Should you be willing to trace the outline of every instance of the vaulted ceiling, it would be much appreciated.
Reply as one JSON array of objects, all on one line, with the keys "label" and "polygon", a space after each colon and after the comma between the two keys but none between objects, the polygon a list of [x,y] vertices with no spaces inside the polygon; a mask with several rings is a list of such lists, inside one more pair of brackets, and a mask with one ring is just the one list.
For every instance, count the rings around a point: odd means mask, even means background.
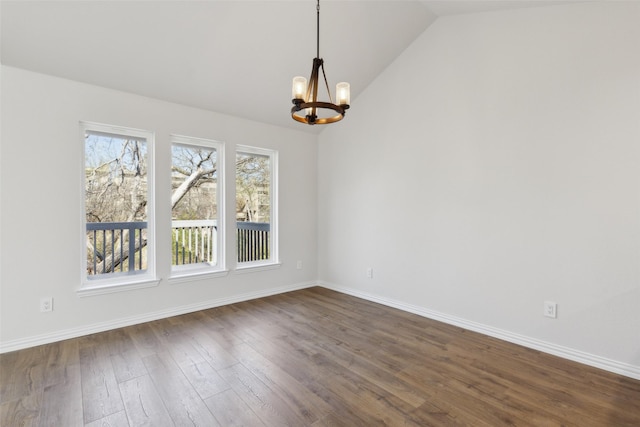
[{"label": "vaulted ceiling", "polygon": [[[321,127],[298,124],[290,118],[291,98],[291,78],[296,75],[308,77],[316,50],[316,0],[208,1],[130,1],[122,0],[100,1],[4,1],[0,2],[2,64],[25,69],[272,124],[317,133]],[[324,58],[330,86],[341,80],[351,82],[351,108],[357,108],[357,97],[393,60],[440,16],[521,7],[544,6],[567,1],[525,0],[498,1],[482,0],[468,1],[390,0],[369,1],[321,0],[320,56]]]}]

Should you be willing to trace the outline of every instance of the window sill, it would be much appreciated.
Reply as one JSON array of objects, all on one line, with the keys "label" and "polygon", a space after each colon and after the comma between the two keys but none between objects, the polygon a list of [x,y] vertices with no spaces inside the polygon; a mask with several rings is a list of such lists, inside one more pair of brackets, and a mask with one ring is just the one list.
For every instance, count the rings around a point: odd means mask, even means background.
[{"label": "window sill", "polygon": [[229,271],[227,270],[218,270],[214,271],[208,270],[190,270],[192,271],[178,272],[174,272],[172,276],[168,279],[168,283],[172,285],[176,285],[189,282],[204,280],[212,278],[223,277],[228,275]]},{"label": "window sill", "polygon": [[281,264],[280,262],[273,262],[269,263],[246,263],[250,265],[240,265],[236,266],[235,272],[239,274],[249,273],[276,269],[280,268]]},{"label": "window sill", "polygon": [[112,293],[128,291],[138,289],[153,287],[157,286],[161,280],[156,278],[152,279],[148,278],[137,281],[133,281],[125,283],[115,283],[95,284],[91,284],[91,287],[86,285],[76,291],[79,297],[87,297]]}]

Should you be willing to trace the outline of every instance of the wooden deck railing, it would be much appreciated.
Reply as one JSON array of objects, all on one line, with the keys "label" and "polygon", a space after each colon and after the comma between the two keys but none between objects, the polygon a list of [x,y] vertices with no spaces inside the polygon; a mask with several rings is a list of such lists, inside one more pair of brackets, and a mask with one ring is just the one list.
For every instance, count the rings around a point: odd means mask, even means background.
[{"label": "wooden deck railing", "polygon": [[241,222],[237,222],[236,228],[237,240],[237,262],[245,262],[265,260],[269,259],[269,255],[270,223]]},{"label": "wooden deck railing", "polygon": [[[92,276],[104,274],[124,272],[132,274],[146,269],[146,260],[143,251],[147,243],[146,234],[147,222],[102,222],[102,223],[86,223],[88,253],[87,254],[87,275]],[[172,265],[186,265],[206,262],[211,263],[217,261],[217,220],[174,220],[172,224]],[[265,260],[269,259],[270,223],[236,222],[237,262],[247,262]]]}]

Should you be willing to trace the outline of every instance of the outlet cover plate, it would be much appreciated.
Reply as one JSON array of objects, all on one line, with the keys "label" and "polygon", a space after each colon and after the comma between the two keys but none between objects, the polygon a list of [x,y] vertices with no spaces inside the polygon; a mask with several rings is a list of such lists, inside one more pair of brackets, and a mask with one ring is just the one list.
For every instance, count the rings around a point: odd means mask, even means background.
[{"label": "outlet cover plate", "polygon": [[43,312],[49,312],[53,311],[53,298],[51,297],[42,297],[40,301],[40,311]]},{"label": "outlet cover plate", "polygon": [[557,318],[557,303],[555,302],[549,301],[545,301],[544,304],[544,316],[552,318]]}]

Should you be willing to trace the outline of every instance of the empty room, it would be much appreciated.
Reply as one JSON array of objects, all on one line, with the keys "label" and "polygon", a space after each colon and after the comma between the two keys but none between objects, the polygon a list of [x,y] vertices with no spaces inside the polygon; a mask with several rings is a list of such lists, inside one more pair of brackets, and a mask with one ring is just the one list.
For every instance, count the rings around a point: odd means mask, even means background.
[{"label": "empty room", "polygon": [[640,426],[640,1],[483,0],[38,1],[0,0],[0,426],[503,426]]}]

